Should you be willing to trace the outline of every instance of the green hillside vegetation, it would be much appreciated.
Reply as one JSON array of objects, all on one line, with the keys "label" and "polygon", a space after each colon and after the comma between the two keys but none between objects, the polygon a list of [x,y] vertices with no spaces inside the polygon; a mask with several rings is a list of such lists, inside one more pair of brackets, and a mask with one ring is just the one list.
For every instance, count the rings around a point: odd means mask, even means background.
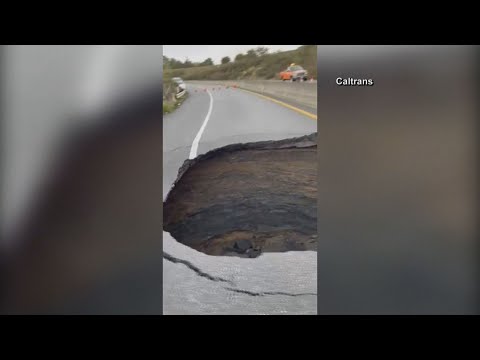
[{"label": "green hillside vegetation", "polygon": [[261,47],[249,50],[246,54],[238,54],[233,60],[225,56],[222,60],[222,64],[216,65],[207,65],[212,63],[212,59],[207,59],[200,63],[193,63],[187,59],[183,62],[164,56],[163,60],[164,64],[164,78],[180,77],[185,80],[230,80],[253,79],[278,79],[279,72],[283,71],[292,63],[300,65],[308,71],[309,77],[317,78],[317,50],[316,45],[303,45],[297,49],[289,51],[270,53],[268,49]]}]

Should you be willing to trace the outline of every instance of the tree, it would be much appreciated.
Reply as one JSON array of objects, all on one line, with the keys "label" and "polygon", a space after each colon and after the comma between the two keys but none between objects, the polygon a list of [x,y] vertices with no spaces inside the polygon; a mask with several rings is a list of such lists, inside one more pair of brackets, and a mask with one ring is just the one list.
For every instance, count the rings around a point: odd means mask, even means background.
[{"label": "tree", "polygon": [[175,69],[181,68],[183,64],[182,63],[182,62],[173,58],[169,58],[168,61],[168,68]]},{"label": "tree", "polygon": [[209,66],[214,65],[213,60],[210,58],[208,58],[199,65],[201,66]]},{"label": "tree", "polygon": [[221,60],[221,64],[225,64],[230,63],[231,60],[230,57],[226,56],[227,57],[223,57]]},{"label": "tree", "polygon": [[257,54],[255,50],[253,49],[249,50],[248,49],[246,56],[250,58],[256,58],[257,56]]},{"label": "tree", "polygon": [[185,62],[184,62],[182,67],[186,68],[193,67],[193,63],[187,58],[186,58]]},{"label": "tree", "polygon": [[167,56],[163,55],[163,67],[166,68],[170,68],[170,60]]},{"label": "tree", "polygon": [[240,53],[236,55],[235,60],[235,61],[239,61],[243,59],[245,56],[244,54]]},{"label": "tree", "polygon": [[264,47],[258,47],[255,50],[255,54],[256,52],[257,56],[263,56],[267,54],[269,50],[268,48]]}]

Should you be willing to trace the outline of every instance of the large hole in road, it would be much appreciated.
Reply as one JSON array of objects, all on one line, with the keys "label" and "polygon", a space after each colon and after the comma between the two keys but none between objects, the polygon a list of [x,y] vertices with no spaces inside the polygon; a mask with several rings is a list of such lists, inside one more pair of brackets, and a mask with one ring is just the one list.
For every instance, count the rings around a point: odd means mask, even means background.
[{"label": "large hole in road", "polygon": [[192,160],[186,160],[179,171],[177,179],[164,204],[164,230],[168,232],[179,242],[209,255],[225,255],[255,258],[265,252],[275,252],[317,250],[317,133],[306,136],[276,141],[268,141],[230,145],[213,150]]}]

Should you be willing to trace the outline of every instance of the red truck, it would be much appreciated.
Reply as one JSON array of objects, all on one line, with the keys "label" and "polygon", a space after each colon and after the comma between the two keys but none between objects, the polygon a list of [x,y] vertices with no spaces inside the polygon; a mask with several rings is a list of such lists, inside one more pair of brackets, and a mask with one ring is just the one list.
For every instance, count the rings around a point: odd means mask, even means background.
[{"label": "red truck", "polygon": [[295,81],[300,80],[307,81],[308,79],[308,72],[302,67],[298,65],[292,63],[287,69],[281,72],[280,71],[279,77],[280,75],[280,80],[286,81],[287,80]]}]

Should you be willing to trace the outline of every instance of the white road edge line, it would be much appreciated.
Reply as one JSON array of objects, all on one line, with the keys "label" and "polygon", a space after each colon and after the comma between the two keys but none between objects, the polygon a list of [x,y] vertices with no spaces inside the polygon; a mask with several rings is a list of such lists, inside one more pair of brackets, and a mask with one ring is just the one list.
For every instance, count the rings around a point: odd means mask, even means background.
[{"label": "white road edge line", "polygon": [[213,99],[212,95],[208,89],[207,92],[209,94],[210,98],[210,102],[208,111],[204,121],[195,138],[194,138],[190,152],[189,159],[193,159],[197,156],[197,152],[200,139],[209,120],[213,107]]}]

